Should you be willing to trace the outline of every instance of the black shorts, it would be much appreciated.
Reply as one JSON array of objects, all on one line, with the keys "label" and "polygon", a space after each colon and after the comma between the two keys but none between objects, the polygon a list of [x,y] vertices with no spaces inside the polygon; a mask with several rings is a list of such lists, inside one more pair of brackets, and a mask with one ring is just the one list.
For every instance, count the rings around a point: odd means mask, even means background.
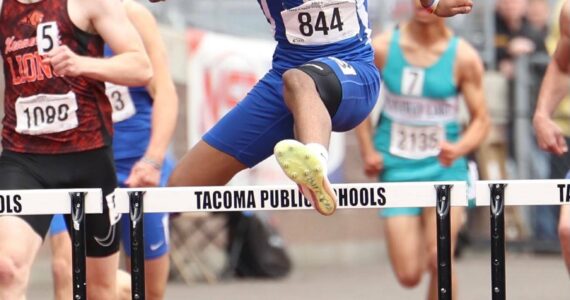
[{"label": "black shorts", "polygon": [[[112,149],[108,147],[76,153],[49,155],[18,153],[4,150],[0,156],[0,190],[33,189],[101,188],[104,196],[113,192],[117,185]],[[109,211],[105,201],[103,201],[104,214],[88,214],[86,220],[86,251],[88,257],[104,257],[116,253],[119,249],[120,234],[118,226],[111,226],[108,215]],[[27,216],[17,216],[25,220],[43,239],[49,229],[52,215],[31,215]],[[71,228],[70,215],[66,215],[67,228]]]}]

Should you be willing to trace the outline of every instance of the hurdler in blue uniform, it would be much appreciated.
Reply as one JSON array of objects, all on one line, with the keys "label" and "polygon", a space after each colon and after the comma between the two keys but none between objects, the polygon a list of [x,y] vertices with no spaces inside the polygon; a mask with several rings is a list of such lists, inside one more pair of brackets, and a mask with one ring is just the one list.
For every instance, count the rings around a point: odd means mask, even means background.
[{"label": "hurdler in blue uniform", "polygon": [[[264,76],[247,96],[211,130],[203,138],[209,151],[226,153],[238,161],[236,167],[217,171],[222,173],[224,178],[233,176],[236,169],[254,166],[271,155],[277,142],[296,137],[306,145],[290,140],[285,142],[281,148],[292,150],[276,156],[287,174],[298,183],[306,196],[314,202],[318,211],[326,215],[332,214],[336,206],[336,197],[330,188],[326,174],[326,163],[328,140],[331,131],[347,131],[359,124],[368,114],[376,102],[380,84],[380,76],[373,62],[373,54],[369,38],[370,32],[366,0],[341,0],[317,1],[287,0],[283,1],[259,0],[260,7],[273,29],[277,45],[274,53],[272,69]],[[316,138],[302,136],[318,133]],[[183,180],[182,185],[193,182]],[[303,157],[302,162],[297,162],[298,157]],[[302,114],[312,113],[307,117]]]},{"label": "hurdler in blue uniform", "polygon": [[[125,87],[106,83],[106,90],[107,95],[113,106],[114,137],[113,144],[114,156],[119,186],[127,187],[126,181],[129,176],[134,165],[144,157],[150,142],[151,134],[153,100],[149,94],[146,87]],[[145,259],[152,259],[165,255],[169,250],[168,227],[168,213],[148,213],[144,215],[145,245]],[[169,154],[164,161],[161,168],[160,186],[165,186],[174,166],[174,160]],[[123,246],[126,254],[130,256],[130,230],[122,230]],[[122,228],[129,229],[129,215],[124,215],[121,219]],[[106,45],[105,50],[106,57],[112,55],[111,51]]]},{"label": "hurdler in blue uniform", "polygon": [[[274,153],[285,174],[298,184],[304,195],[311,200],[318,212],[324,215],[332,215],[336,209],[336,196],[330,186],[327,176],[328,145],[331,131],[346,131],[352,129],[364,120],[376,102],[380,87],[380,76],[373,62],[374,55],[371,47],[367,0],[258,0],[259,6],[273,30],[277,44],[273,58],[273,67],[257,84],[248,95],[196,144],[179,163],[170,180],[170,186],[181,186],[224,185],[241,170],[253,167]],[[421,1],[438,15],[447,16],[470,11],[471,1]]]},{"label": "hurdler in blue uniform", "polygon": [[[152,112],[153,100],[145,87],[125,87],[106,83],[106,93],[113,106],[113,116],[114,128],[113,147],[117,176],[120,187],[127,187],[125,182],[129,176],[134,165],[143,158],[147,150],[151,136]],[[168,227],[168,213],[147,213],[144,218],[145,242],[145,259],[152,259],[165,255],[169,250]],[[160,186],[165,186],[174,167],[175,162],[172,156],[168,155],[161,167]],[[61,215],[53,217],[49,233],[53,235],[66,230],[66,226]],[[130,230],[122,230],[123,246],[127,255],[130,255]],[[122,228],[129,229],[129,217],[126,215],[121,218]],[[113,55],[107,45],[105,49],[105,56]]]}]

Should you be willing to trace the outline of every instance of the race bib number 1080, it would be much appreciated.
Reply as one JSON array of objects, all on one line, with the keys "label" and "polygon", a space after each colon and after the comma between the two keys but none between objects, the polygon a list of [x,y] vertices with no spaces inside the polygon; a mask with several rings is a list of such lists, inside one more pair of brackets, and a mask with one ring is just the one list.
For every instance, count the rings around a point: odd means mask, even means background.
[{"label": "race bib number 1080", "polygon": [[40,94],[32,96],[18,98],[15,104],[16,116],[17,119],[16,132],[23,134],[34,135],[48,134],[60,132],[72,129],[78,127],[77,108],[78,110],[76,95],[70,91],[69,93],[60,95],[54,94]]},{"label": "race bib number 1080", "polygon": [[285,26],[287,39],[291,44],[302,45],[321,45],[334,43],[357,35],[360,30],[355,0],[332,0],[327,1],[317,0],[313,0],[291,9],[285,10],[281,12],[282,18]]}]

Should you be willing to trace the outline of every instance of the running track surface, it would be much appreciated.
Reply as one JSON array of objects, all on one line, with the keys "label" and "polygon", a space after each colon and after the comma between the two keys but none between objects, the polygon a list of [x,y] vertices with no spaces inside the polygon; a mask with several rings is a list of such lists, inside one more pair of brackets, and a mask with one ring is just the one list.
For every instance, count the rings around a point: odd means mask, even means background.
[{"label": "running track surface", "polygon": [[[166,299],[221,300],[264,300],[269,299],[282,300],[313,299],[342,300],[353,299],[357,300],[378,299],[425,299],[425,290],[428,283],[426,277],[419,288],[406,290],[398,286],[385,256],[373,263],[354,265],[332,265],[325,267],[298,268],[286,279],[277,281],[261,280],[235,280],[212,285],[197,283],[191,286],[186,286],[181,283],[169,283]],[[570,278],[564,267],[561,257],[557,255],[538,255],[511,253],[507,254],[507,299],[526,300],[555,300],[570,299]],[[469,249],[454,267],[460,282],[459,300],[480,300],[491,299],[490,292],[489,251]],[[44,300],[46,291],[51,290],[51,284],[48,255],[41,255],[34,268],[30,291],[28,295],[30,300]]]}]

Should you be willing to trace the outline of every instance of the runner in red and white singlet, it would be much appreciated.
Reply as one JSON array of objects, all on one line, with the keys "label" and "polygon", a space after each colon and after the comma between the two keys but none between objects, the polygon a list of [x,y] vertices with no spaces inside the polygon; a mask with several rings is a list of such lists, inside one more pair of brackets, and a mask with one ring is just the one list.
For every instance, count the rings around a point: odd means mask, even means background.
[{"label": "runner in red and white singlet", "polygon": [[[125,85],[145,85],[153,74],[139,36],[130,23],[122,6],[111,0],[0,0],[0,49],[4,64],[5,81],[4,110],[2,141],[3,152],[0,156],[0,190],[76,188],[102,188],[104,195],[110,194],[117,185],[111,147],[112,136],[111,108],[104,92],[104,81]],[[31,266],[49,227],[52,216],[1,216],[0,221],[0,299],[24,299]],[[114,218],[108,206],[104,205],[104,214],[87,216],[87,295],[89,299],[114,299],[119,243]],[[110,45],[116,55],[110,58],[102,58],[104,41]]]}]

